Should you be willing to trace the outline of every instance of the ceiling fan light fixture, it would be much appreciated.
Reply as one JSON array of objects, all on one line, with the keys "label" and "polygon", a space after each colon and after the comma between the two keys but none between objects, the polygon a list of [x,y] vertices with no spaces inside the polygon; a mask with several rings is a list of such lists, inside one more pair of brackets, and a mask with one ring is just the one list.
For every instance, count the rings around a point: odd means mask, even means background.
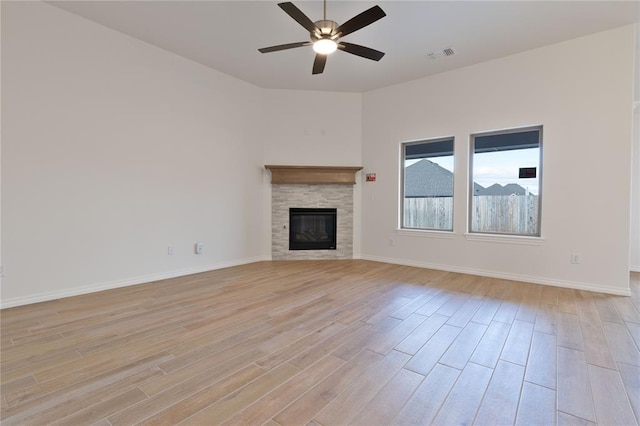
[{"label": "ceiling fan light fixture", "polygon": [[338,46],[335,41],[328,38],[323,38],[318,40],[313,43],[313,49],[316,53],[328,55],[336,51]]}]

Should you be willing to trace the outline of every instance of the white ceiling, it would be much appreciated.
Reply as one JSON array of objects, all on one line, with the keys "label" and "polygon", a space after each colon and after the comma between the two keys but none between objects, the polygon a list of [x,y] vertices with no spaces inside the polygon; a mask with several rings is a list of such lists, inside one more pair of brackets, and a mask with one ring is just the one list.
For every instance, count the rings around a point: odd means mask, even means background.
[{"label": "white ceiling", "polygon": [[[327,18],[342,23],[377,3],[388,15],[371,25],[349,35],[344,40],[386,52],[386,56],[378,63],[339,51],[329,56],[324,74],[311,75],[314,53],[310,46],[265,54],[258,53],[258,48],[281,44],[309,40],[308,32],[279,8],[276,1],[53,1],[49,3],[207,66],[264,88],[362,92],[403,82],[640,21],[640,1],[331,1],[327,1]],[[313,21],[322,19],[323,5],[321,1],[293,0],[294,4]],[[428,59],[425,53],[447,47],[454,48],[455,55],[435,60]],[[594,50],[593,55],[607,55]]]}]

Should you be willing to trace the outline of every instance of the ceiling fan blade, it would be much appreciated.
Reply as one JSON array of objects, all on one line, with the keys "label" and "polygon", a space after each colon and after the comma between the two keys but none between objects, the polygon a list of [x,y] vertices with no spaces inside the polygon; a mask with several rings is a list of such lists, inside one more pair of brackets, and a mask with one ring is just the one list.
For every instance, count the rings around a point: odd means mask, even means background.
[{"label": "ceiling fan blade", "polygon": [[356,44],[349,43],[345,42],[340,42],[338,45],[339,49],[343,50],[346,52],[365,58],[376,61],[379,61],[386,53],[380,51],[363,46]]},{"label": "ceiling fan blade", "polygon": [[262,53],[268,53],[283,50],[306,46],[313,44],[310,42],[297,42],[295,43],[291,43],[279,45],[268,47],[257,49]]},{"label": "ceiling fan blade", "polygon": [[327,58],[328,55],[322,54],[316,54],[313,66],[312,74],[318,74],[322,73],[325,67],[326,62]]},{"label": "ceiling fan blade", "polygon": [[386,16],[386,13],[377,5],[357,15],[336,28],[334,32],[342,37],[343,37],[368,25]]},{"label": "ceiling fan blade", "polygon": [[302,26],[310,32],[315,32],[319,30],[315,23],[309,19],[306,15],[291,2],[286,2],[282,3],[277,4],[281,9]]}]

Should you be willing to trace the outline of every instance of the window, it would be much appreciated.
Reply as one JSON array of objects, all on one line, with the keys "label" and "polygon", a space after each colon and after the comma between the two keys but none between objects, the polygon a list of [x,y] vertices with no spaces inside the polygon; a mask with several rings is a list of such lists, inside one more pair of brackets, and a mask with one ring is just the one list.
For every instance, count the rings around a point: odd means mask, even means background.
[{"label": "window", "polygon": [[453,231],[453,199],[454,177],[454,138],[445,138],[402,143],[402,199],[401,208],[402,228],[409,229],[442,230],[447,231]]},{"label": "window", "polygon": [[542,127],[531,127],[527,128],[471,135],[470,174],[471,178],[470,215],[469,231],[473,233],[488,233],[530,236],[540,236],[542,132]]}]

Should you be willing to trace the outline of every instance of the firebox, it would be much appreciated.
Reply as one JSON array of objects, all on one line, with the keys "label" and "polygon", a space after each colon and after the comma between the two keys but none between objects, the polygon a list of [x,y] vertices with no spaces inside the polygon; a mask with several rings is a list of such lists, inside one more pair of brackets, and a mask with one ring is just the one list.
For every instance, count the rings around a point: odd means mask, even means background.
[{"label": "firebox", "polygon": [[336,250],[337,213],[337,209],[333,208],[289,208],[289,250]]}]

